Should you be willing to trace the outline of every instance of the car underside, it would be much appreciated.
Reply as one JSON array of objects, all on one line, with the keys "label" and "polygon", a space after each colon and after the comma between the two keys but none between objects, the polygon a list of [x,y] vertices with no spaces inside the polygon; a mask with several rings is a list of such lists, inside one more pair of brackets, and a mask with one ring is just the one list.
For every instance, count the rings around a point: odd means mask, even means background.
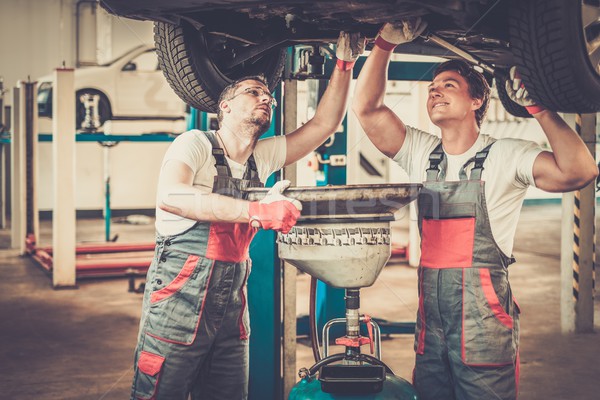
[{"label": "car underside", "polygon": [[[155,21],[155,39],[162,68],[173,89],[189,104],[202,110],[215,111],[218,95],[224,86],[239,77],[259,73],[266,75],[272,88],[278,83],[282,72],[286,48],[295,45],[327,45],[335,42],[340,30],[360,32],[370,39],[374,38],[382,23],[417,17],[425,19],[428,24],[428,32],[459,48],[489,66],[488,72],[497,70],[496,79],[505,74],[508,67],[517,65],[533,97],[553,110],[569,112],[594,112],[600,109],[600,0],[410,0],[298,1],[220,1],[176,0],[167,2],[159,0],[101,0],[102,5],[111,13],[135,19]],[[411,43],[398,46],[395,51],[399,53],[431,55],[454,58],[455,54],[433,42],[422,37]],[[511,113],[520,116],[529,115],[517,107],[511,110],[507,107]],[[573,63],[573,70],[565,69],[565,63]]]},{"label": "car underside", "polygon": [[[238,41],[240,46],[258,46],[262,49],[287,46],[295,44],[328,43],[336,40],[340,30],[360,32],[373,39],[382,23],[410,17],[422,17],[428,21],[429,29],[487,61],[504,65],[509,65],[513,57],[508,49],[507,8],[499,6],[503,1],[473,0],[440,0],[418,1],[411,0],[389,1],[262,1],[223,1],[215,2],[194,1],[166,2],[158,0],[146,1],[138,0],[122,2],[109,0],[103,2],[111,12],[137,19],[161,21],[177,25],[184,21],[213,35],[223,37],[223,41]],[[431,43],[421,41],[399,48],[398,52],[434,55],[447,55],[447,51]]]}]

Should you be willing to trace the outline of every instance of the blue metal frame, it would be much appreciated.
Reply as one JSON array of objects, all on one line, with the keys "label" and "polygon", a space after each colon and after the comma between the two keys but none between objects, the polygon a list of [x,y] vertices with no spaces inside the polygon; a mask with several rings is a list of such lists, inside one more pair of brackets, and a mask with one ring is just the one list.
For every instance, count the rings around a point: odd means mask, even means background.
[{"label": "blue metal frame", "polygon": [[[169,142],[174,140],[176,136],[173,133],[159,133],[131,135],[106,135],[102,133],[97,133],[93,134],[87,133],[76,133],[76,142],[102,142],[100,143],[108,142],[112,143],[117,142]],[[52,142],[52,134],[48,133],[38,133],[38,142]],[[11,143],[11,137],[10,133],[4,133],[0,135],[0,143],[8,144]]]},{"label": "blue metal frame", "polygon": [[[431,81],[433,78],[433,73],[439,64],[440,63],[428,62],[407,62],[391,61],[388,70],[388,80],[405,81]],[[357,78],[367,58],[363,56],[357,60],[353,69],[353,79]],[[325,65],[325,72],[326,78],[330,76],[335,66],[335,60],[327,59]]]},{"label": "blue metal frame", "polygon": [[[155,133],[149,134],[127,135],[106,135],[102,133],[76,133],[76,142],[102,142],[100,143],[109,142],[169,142],[174,140],[176,136],[170,133]],[[52,134],[48,133],[38,133],[38,142],[52,142]]]}]

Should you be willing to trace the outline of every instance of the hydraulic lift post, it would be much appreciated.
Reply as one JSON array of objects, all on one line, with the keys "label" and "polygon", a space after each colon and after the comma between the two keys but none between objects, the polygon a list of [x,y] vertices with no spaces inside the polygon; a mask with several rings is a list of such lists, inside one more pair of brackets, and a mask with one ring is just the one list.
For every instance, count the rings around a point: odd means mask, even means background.
[{"label": "hydraulic lift post", "polygon": [[[282,268],[283,272],[282,281],[283,310],[282,311],[283,324],[282,339],[282,364],[283,394],[285,399],[287,399],[292,388],[296,383],[297,374],[296,359],[297,321],[296,298],[297,294],[296,289],[296,281],[297,269],[290,264],[284,261]],[[284,81],[283,86],[283,112],[285,117],[283,121],[283,128],[285,135],[297,129],[298,93],[298,81],[289,79]],[[284,168],[283,173],[283,179],[291,180],[291,186],[297,186],[297,169],[295,163]]]},{"label": "hydraulic lift post", "polygon": [[[595,249],[595,209],[596,203],[595,182],[575,192],[564,193],[562,199],[561,264],[561,328],[564,333],[590,333],[594,331]],[[596,157],[596,114],[565,115],[567,121],[581,136],[592,155]]]},{"label": "hydraulic lift post", "polygon": [[24,209],[25,199],[25,183],[24,164],[25,160],[24,147],[24,139],[21,128],[21,120],[20,116],[21,112],[21,80],[13,89],[12,104],[13,102],[11,121],[12,128],[11,147],[11,160],[12,164],[11,173],[11,248],[18,249],[20,255],[25,254],[25,231],[26,221]]},{"label": "hydraulic lift post", "polygon": [[[250,355],[249,400],[255,400],[281,398],[282,389],[281,368],[282,326],[281,322],[282,300],[282,273],[281,262],[277,253],[275,232],[271,230],[259,230],[254,238],[250,247],[250,257],[252,261],[252,271],[248,280],[248,305],[251,318]],[[262,137],[268,137],[282,134],[282,112],[274,110],[271,127]],[[273,173],[264,185],[270,188],[278,179],[278,173]],[[281,85],[279,85],[274,95],[278,103],[282,104]]]},{"label": "hydraulic lift post", "polygon": [[[52,145],[54,181],[52,224],[52,283],[54,288],[71,288],[76,286],[76,227],[75,204],[75,175],[76,133],[75,122],[74,69],[60,68],[55,70],[54,77],[52,129],[53,137]],[[36,239],[35,245],[39,245],[39,239]]]}]

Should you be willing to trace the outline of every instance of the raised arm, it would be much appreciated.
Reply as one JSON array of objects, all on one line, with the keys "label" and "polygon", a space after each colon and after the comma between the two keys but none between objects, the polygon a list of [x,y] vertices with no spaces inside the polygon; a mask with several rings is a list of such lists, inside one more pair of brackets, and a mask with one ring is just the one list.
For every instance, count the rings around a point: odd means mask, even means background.
[{"label": "raised arm", "polygon": [[512,67],[510,73],[511,80],[507,80],[506,89],[512,100],[526,108],[538,122],[546,135],[553,152],[541,152],[533,163],[533,176],[537,187],[548,192],[563,192],[575,190],[586,186],[598,176],[598,168],[594,159],[584,143],[574,130],[570,128],[558,114],[535,104],[528,94],[515,67]]},{"label": "raised arm", "polygon": [[400,149],[404,141],[406,133],[406,127],[397,115],[388,107],[384,103],[384,97],[386,89],[388,68],[393,50],[398,44],[412,41],[425,29],[426,24],[419,19],[415,20],[407,20],[395,25],[385,24],[380,31],[376,39],[375,44],[369,56],[358,77],[353,101],[352,108],[366,134],[374,145],[383,153],[389,157],[393,157]]},{"label": "raised arm", "polygon": [[158,205],[160,209],[179,216],[197,221],[243,223],[255,222],[254,226],[280,231],[287,233],[296,222],[300,214],[302,207],[298,201],[286,197],[281,194],[289,185],[289,181],[279,181],[260,202],[252,202],[203,191],[193,186],[194,173],[188,165],[178,160],[170,160],[163,166],[158,185]]},{"label": "raised arm", "polygon": [[563,192],[575,190],[584,187],[594,180],[598,174],[598,168],[591,154],[584,143],[574,130],[570,128],[558,114],[547,109],[534,114],[534,118],[538,121],[547,137],[553,152],[543,152],[536,158],[533,168],[533,175],[537,188],[551,192]]},{"label": "raised arm", "polygon": [[307,154],[313,151],[335,132],[341,123],[346,112],[349,88],[352,77],[352,68],[356,59],[364,50],[364,39],[357,33],[352,34],[341,32],[337,44],[336,50],[337,62],[326,90],[318,105],[314,117],[293,132],[286,135],[287,151],[285,165],[296,162]]}]

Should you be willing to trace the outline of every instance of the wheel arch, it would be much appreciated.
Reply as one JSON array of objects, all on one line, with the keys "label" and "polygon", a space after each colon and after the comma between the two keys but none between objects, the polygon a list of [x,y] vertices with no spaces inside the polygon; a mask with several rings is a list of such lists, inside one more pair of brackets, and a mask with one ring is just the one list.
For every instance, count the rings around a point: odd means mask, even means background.
[{"label": "wheel arch", "polygon": [[[218,98],[222,90],[230,83],[243,76],[263,74],[267,80],[269,89],[273,91],[281,79],[286,53],[284,49],[273,49],[260,54],[250,63],[233,67],[223,72],[218,62],[228,58],[228,51],[235,53],[235,42],[220,42],[218,37],[211,36],[206,32],[197,29],[184,20],[178,25],[162,22],[155,22],[154,27],[155,46],[161,69],[171,87],[175,92],[185,103],[202,111],[216,112],[218,107]],[[215,55],[214,50],[220,51]]]}]

